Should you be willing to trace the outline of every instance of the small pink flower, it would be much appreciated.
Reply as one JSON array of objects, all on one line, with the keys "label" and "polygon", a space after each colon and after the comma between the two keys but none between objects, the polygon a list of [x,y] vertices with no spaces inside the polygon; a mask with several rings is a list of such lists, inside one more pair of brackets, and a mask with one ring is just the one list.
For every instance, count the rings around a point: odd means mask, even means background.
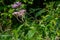
[{"label": "small pink flower", "polygon": [[20,6],[21,6],[22,3],[21,2],[17,2],[11,6],[13,7],[11,8],[16,8]]},{"label": "small pink flower", "polygon": [[17,4],[13,4],[12,7],[13,8],[17,8],[19,6]]},{"label": "small pink flower", "polygon": [[13,15],[18,17],[19,15],[21,17],[25,15],[26,10],[23,9],[18,12],[14,12]]},{"label": "small pink flower", "polygon": [[22,3],[20,2],[16,2],[16,3],[19,7]]},{"label": "small pink flower", "polygon": [[25,14],[26,10],[23,9],[19,11],[19,15],[22,16]]},{"label": "small pink flower", "polygon": [[11,14],[17,16],[18,14],[18,12],[13,12],[15,13]]}]

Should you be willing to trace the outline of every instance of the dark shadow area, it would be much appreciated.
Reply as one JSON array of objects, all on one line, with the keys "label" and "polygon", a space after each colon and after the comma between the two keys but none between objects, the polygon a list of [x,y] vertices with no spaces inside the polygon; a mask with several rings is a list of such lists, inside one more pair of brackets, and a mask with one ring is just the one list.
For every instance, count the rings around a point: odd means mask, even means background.
[{"label": "dark shadow area", "polygon": [[[12,20],[12,26],[11,24],[12,29],[19,27],[22,23],[25,23],[23,22],[19,22],[16,17],[13,16],[11,20]],[[21,20],[21,19],[20,18],[20,20]],[[16,25],[16,26],[15,27],[15,25]]]},{"label": "dark shadow area", "polygon": [[3,1],[5,5],[9,5],[14,3],[16,0],[5,0]]}]

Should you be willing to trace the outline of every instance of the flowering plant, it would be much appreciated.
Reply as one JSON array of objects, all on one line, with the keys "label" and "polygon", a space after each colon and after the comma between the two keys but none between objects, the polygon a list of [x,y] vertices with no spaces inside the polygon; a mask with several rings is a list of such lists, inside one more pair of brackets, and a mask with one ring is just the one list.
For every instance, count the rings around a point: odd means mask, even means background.
[{"label": "flowering plant", "polygon": [[60,40],[60,1],[58,0],[52,0],[54,1],[50,0],[7,0],[9,1],[5,0],[0,0],[0,40]]}]

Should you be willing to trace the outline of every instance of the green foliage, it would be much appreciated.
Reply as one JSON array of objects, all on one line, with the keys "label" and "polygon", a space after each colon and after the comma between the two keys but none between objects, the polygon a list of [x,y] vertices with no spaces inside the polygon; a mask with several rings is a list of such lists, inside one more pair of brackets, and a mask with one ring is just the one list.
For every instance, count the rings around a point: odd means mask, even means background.
[{"label": "green foliage", "polygon": [[[40,8],[36,7],[36,9],[33,4],[33,1],[37,1],[35,0],[15,0],[15,1],[9,0],[10,4],[5,4],[5,0],[0,0],[0,40],[54,40],[59,39],[60,35],[60,1],[56,0],[57,1],[52,1],[48,0],[50,1],[45,0],[43,3],[44,6],[45,4],[45,7],[44,8],[38,7]],[[20,17],[18,18],[19,17],[16,18],[13,14],[13,12],[16,12],[17,10],[17,12],[21,10],[22,9],[26,9],[26,12],[24,17],[22,20]],[[11,6],[12,4],[18,2],[18,1],[22,2],[22,5],[20,7],[13,9]],[[17,19],[17,18],[20,19],[18,20]],[[12,1],[13,3],[10,2]],[[18,21],[20,20],[21,22]],[[40,4],[39,6],[41,6]],[[31,7],[32,6],[34,7]]]}]

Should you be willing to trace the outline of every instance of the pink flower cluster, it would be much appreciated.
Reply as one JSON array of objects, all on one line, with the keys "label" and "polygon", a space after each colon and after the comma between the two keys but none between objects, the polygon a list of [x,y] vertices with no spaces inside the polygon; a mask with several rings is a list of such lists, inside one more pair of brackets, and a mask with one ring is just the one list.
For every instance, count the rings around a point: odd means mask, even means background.
[{"label": "pink flower cluster", "polygon": [[26,11],[26,10],[23,9],[18,12],[14,12],[13,15],[16,16],[20,16],[20,17],[24,15]]},{"label": "pink flower cluster", "polygon": [[13,4],[12,7],[12,8],[16,8],[20,6],[21,6],[22,3],[21,2],[17,2]]},{"label": "pink flower cluster", "polygon": [[[13,15],[17,17],[20,16],[21,17],[25,14],[26,10],[23,9],[17,12],[14,12]],[[17,2],[13,4],[12,7],[13,8],[19,8],[17,7],[21,6],[22,3],[21,2]]]}]

